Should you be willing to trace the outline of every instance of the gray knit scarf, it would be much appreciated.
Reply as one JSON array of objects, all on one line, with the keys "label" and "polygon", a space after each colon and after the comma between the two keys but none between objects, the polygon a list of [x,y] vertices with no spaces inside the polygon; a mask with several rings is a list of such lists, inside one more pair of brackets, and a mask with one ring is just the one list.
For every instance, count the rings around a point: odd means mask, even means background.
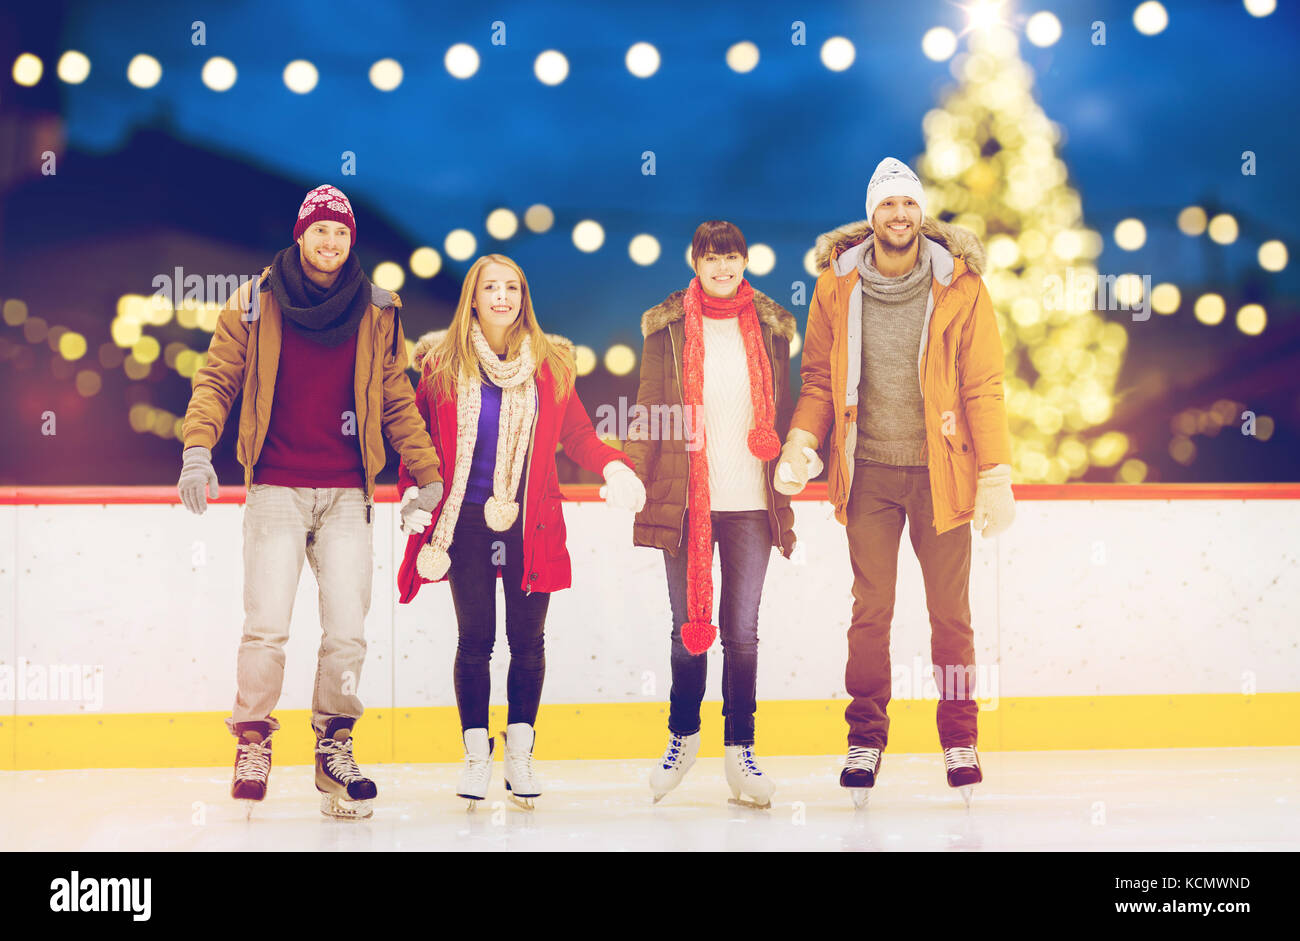
[{"label": "gray knit scarf", "polygon": [[909,300],[924,290],[928,290],[932,280],[930,256],[923,236],[918,236],[918,259],[911,271],[902,276],[892,278],[882,275],[873,262],[874,234],[867,236],[864,249],[858,261],[858,270],[861,276],[862,291],[869,297],[886,304]]}]

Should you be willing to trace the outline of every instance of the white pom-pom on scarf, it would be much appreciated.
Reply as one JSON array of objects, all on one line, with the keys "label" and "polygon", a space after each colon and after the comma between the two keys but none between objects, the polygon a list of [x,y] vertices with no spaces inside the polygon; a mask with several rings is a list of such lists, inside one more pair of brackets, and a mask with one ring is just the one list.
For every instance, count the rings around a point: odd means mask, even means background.
[{"label": "white pom-pom on scarf", "polygon": [[492,495],[487,500],[484,506],[484,512],[485,520],[490,528],[498,532],[508,531],[513,525],[519,514],[519,504],[514,501],[503,501]]},{"label": "white pom-pom on scarf", "polygon": [[420,550],[417,556],[416,565],[417,571],[420,576],[429,581],[437,581],[445,575],[449,569],[451,560],[448,552],[444,549],[435,549],[433,545],[427,543]]}]

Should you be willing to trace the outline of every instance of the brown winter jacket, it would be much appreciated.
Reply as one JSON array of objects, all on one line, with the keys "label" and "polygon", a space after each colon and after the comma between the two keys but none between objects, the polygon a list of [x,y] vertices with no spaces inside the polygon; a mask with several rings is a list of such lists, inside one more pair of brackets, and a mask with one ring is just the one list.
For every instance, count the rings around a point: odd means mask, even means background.
[{"label": "brown winter jacket", "polygon": [[[684,434],[657,435],[658,440],[633,439],[631,431],[625,451],[633,459],[646,491],[646,503],[634,520],[634,545],[664,549],[675,555],[683,543],[688,499],[689,455]],[[682,358],[684,347],[684,291],[677,291],[642,315],[643,346],[637,404],[648,410],[666,406],[683,407]],[[796,332],[795,316],[755,289],[754,303],[773,377],[777,434],[784,440],[793,406],[789,380],[790,343]],[[776,492],[772,484],[776,460],[766,462],[765,474],[772,542],[788,558],[794,549],[793,517],[789,497]]]},{"label": "brown winter jacket", "polygon": [[[972,519],[979,467],[1011,463],[1011,449],[1004,395],[1004,356],[992,302],[981,276],[986,257],[979,238],[970,230],[927,217],[921,225],[921,249],[929,252],[933,276],[918,356],[918,380],[924,407],[927,458],[936,532],[943,533]],[[829,495],[839,522],[847,524],[847,505],[853,477],[859,406],[858,395],[862,355],[861,289],[858,265],[872,226],[864,220],[819,236],[816,246],[816,266],[820,272],[810,307],[801,364],[801,393],[791,424],[826,442]]]},{"label": "brown winter jacket", "polygon": [[[184,448],[199,446],[212,450],[220,438],[236,395],[243,393],[236,446],[237,458],[245,469],[245,486],[249,485],[269,427],[281,346],[282,316],[270,287],[268,267],[258,279],[244,283],[221,312],[208,349],[206,365],[196,373],[182,429]],[[386,463],[383,436],[387,437],[420,486],[441,480],[437,454],[416,405],[412,385],[405,373],[407,362],[405,341],[398,323],[397,350],[393,355],[394,308],[402,306],[398,295],[372,285],[372,302],[359,323],[354,389],[357,429],[361,436],[366,498],[373,496],[375,479]],[[256,319],[251,320],[253,284],[260,286]],[[245,368],[250,359],[257,367]]]}]

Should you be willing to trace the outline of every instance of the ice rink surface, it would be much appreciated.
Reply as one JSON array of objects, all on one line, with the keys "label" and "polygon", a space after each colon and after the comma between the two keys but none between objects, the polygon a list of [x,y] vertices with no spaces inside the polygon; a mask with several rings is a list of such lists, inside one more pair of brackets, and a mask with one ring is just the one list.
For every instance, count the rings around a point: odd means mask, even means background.
[{"label": "ice rink surface", "polygon": [[985,776],[969,810],[945,781],[940,754],[886,754],[880,780],[866,808],[856,811],[837,782],[842,756],[764,758],[761,767],[778,782],[773,807],[766,811],[730,806],[720,759],[701,758],[677,790],[653,806],[646,781],[653,760],[536,762],[545,792],[531,813],[507,802],[498,759],[488,797],[473,814],[454,795],[460,764],[363,766],[380,787],[373,817],[364,821],[334,820],[321,815],[310,766],[273,767],[269,797],[247,820],[242,806],[229,798],[230,769],[212,768],[0,772],[0,846],[7,850],[162,850],[195,851],[295,850],[632,851],[895,850],[1108,850],[1113,851],[1300,850],[1300,747],[1250,748],[1032,752],[992,752],[981,755]]}]

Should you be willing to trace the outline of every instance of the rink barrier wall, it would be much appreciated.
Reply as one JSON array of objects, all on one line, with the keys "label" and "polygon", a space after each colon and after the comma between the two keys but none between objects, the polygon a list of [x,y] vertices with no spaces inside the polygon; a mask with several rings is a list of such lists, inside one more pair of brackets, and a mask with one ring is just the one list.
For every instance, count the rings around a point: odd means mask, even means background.
[{"label": "rink barrier wall", "polygon": [[[979,747],[982,752],[1060,750],[1275,746],[1300,744],[1300,694],[1065,697],[1028,697],[1001,701],[995,710],[980,709]],[[18,716],[12,763],[1,770],[219,766],[233,763],[233,741],[225,727],[226,712],[206,713]],[[543,704],[538,716],[535,755],[540,760],[650,759],[662,753],[666,740],[667,706],[655,703]],[[455,706],[404,709],[368,709],[356,727],[355,752],[361,763],[457,762],[464,758]],[[761,700],[756,717],[758,749],[762,755],[842,755],[845,749],[844,701]],[[892,700],[889,753],[940,753],[933,700]],[[282,727],[274,736],[275,766],[312,764],[313,741],[309,710],[277,710],[274,714]],[[702,713],[700,757],[723,756],[721,702],[705,702]],[[506,707],[492,706],[488,728],[493,735],[505,731]]]},{"label": "rink barrier wall", "polygon": [[[974,539],[971,598],[977,663],[1000,670],[995,698],[981,693],[980,746],[984,751],[1300,745],[1300,571],[1294,534],[1300,530],[1300,485],[1017,485],[1018,523],[999,540]],[[224,722],[233,693],[234,655],[242,620],[241,487],[226,487],[202,519],[184,512],[171,486],[134,488],[0,487],[0,633],[0,667],[19,663],[103,665],[102,708],[0,695],[0,769],[227,766],[234,756]],[[667,709],[668,614],[660,553],[630,546],[630,515],[602,505],[595,486],[562,487],[576,586],[553,597],[548,624],[548,673],[536,744],[539,759],[650,758],[663,751]],[[758,748],[764,754],[842,755],[845,741],[843,668],[850,581],[842,526],[833,520],[823,484],[813,484],[795,504],[796,528],[808,556],[798,564],[772,556],[760,620]],[[450,678],[455,629],[446,588],[427,585],[412,605],[398,605],[391,585],[405,540],[397,531],[395,487],[377,491],[374,594],[366,631],[371,644],[359,691],[368,708],[357,729],[357,757],[366,762],[457,761],[462,752]],[[892,645],[896,693],[891,705],[890,753],[938,752],[933,699],[898,687],[928,670],[928,625],[918,567],[903,537]],[[318,628],[314,578],[299,583],[276,744],[276,764],[307,764],[312,754],[308,710]],[[715,644],[703,714],[702,756],[721,755],[720,654]],[[493,660],[492,733],[504,729],[504,637]],[[201,542],[207,559],[200,565],[189,556]],[[806,598],[824,599],[811,619]]]}]

